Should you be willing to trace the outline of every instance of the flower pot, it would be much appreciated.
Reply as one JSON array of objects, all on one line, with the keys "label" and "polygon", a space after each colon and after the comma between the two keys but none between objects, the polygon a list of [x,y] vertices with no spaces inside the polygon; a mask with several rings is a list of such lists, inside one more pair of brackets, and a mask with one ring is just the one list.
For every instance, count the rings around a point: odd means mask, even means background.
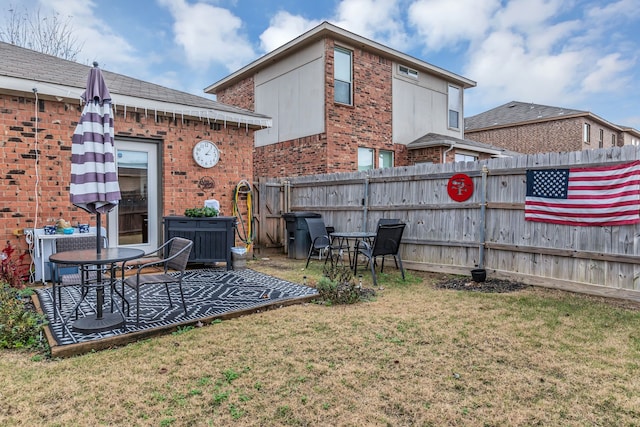
[{"label": "flower pot", "polygon": [[472,280],[479,283],[486,281],[486,270],[484,269],[475,269],[471,270]]}]

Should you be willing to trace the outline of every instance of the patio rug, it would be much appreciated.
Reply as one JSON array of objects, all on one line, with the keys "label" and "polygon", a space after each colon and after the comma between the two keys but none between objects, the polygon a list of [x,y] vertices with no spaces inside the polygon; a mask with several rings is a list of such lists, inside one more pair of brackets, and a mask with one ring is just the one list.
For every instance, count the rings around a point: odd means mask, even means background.
[{"label": "patio rug", "polygon": [[[173,325],[195,323],[201,319],[211,319],[231,312],[249,310],[273,305],[278,303],[318,295],[314,288],[286,281],[248,269],[229,271],[221,269],[186,270],[183,280],[183,289],[187,306],[187,316],[184,313],[178,287],[170,285],[173,308],[169,306],[164,285],[149,285],[141,288],[141,300],[140,325],[136,327],[135,310],[135,291],[125,286],[125,297],[131,304],[130,314],[125,313],[126,325],[110,331],[91,333],[78,333],[72,327],[73,319],[64,326],[59,318],[54,319],[52,302],[51,287],[42,288],[36,291],[43,311],[49,322],[49,328],[55,340],[61,346],[93,341],[146,330],[161,328],[169,328]],[[80,297],[79,287],[62,287],[62,313],[68,315]],[[95,316],[95,291],[91,290],[88,297],[79,306],[79,316]],[[110,292],[105,288],[105,312],[109,310],[110,302]],[[117,311],[121,305],[121,299],[115,294],[114,300]]]}]

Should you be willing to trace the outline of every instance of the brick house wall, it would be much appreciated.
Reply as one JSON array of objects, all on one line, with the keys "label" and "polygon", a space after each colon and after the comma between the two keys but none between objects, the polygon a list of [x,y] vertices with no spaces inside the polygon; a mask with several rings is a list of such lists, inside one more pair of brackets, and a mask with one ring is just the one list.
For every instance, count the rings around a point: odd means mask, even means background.
[{"label": "brick house wall", "polygon": [[[353,106],[333,102],[334,97],[333,76],[334,40],[325,38],[325,133],[313,135],[254,148],[254,178],[263,177],[296,176],[323,173],[358,171],[358,147],[374,148],[376,163],[378,150],[394,151],[394,161],[396,166],[406,165],[408,161],[406,146],[392,144],[392,61],[360,48],[352,49],[353,55]],[[216,94],[219,102],[244,108],[253,109],[255,92],[253,78],[246,78],[239,83],[221,91]]]},{"label": "brick house wall", "polygon": [[[328,146],[328,156],[327,163],[330,172],[358,171],[358,147],[374,149],[376,162],[378,149],[393,151],[395,147],[392,141],[392,61],[359,48],[351,49],[353,63],[353,106],[334,102],[334,40],[327,39],[325,45],[325,86],[326,94],[325,111]],[[402,166],[396,157],[395,166]]]},{"label": "brick house wall", "polygon": [[437,164],[442,163],[442,159],[443,147],[425,147],[423,148],[414,149],[409,151],[408,160],[410,164],[423,163],[435,163]]},{"label": "brick house wall", "polygon": [[297,176],[328,173],[327,164],[321,160],[327,158],[327,151],[326,134],[323,133],[270,145],[254,148],[254,179],[261,177],[276,177]]},{"label": "brick house wall", "polygon": [[[455,158],[456,150],[449,150],[449,147],[445,146],[435,146],[430,147],[426,147],[414,149],[408,151],[408,164],[427,163],[433,163],[437,164],[444,163],[451,163],[455,162]],[[477,157],[478,160],[483,160],[492,159],[491,154],[485,153],[474,153]],[[446,156],[443,163],[442,156]]]},{"label": "brick house wall", "polygon": [[[71,157],[71,139],[82,110],[77,101],[70,103],[39,99],[36,128],[35,98],[0,94],[0,156],[4,165],[0,190],[0,235],[20,249],[28,249],[23,236],[14,236],[13,231],[33,227],[37,212],[38,227],[61,218],[73,223],[95,223],[95,217],[72,205],[69,200]],[[154,112],[126,112],[120,108],[114,115],[115,136],[147,142],[154,141],[160,144],[162,215],[182,215],[186,208],[203,206],[205,200],[213,198],[220,200],[222,214],[231,215],[233,190],[240,179],[253,176],[252,157],[245,154],[253,148],[253,130],[246,131],[245,127],[215,125],[195,119],[167,116],[158,111],[157,121]],[[200,169],[192,159],[192,146],[201,139],[209,139],[216,142],[222,154],[219,163],[212,169]],[[197,183],[204,176],[210,176],[216,184],[212,190],[201,191]],[[38,153],[38,174],[36,175],[36,153]]]},{"label": "brick house wall", "polygon": [[216,93],[216,100],[224,104],[231,105],[246,109],[252,111],[255,109],[255,86],[253,77],[248,77],[240,82]]},{"label": "brick house wall", "polygon": [[[620,138],[616,130],[588,117],[572,117],[564,119],[516,125],[494,129],[482,130],[465,130],[465,137],[472,140],[504,148],[525,154],[532,154],[546,152],[568,152],[611,147],[612,135],[616,135],[616,144],[620,145]],[[583,142],[583,128],[585,123],[590,125],[590,142]],[[603,130],[603,147],[599,146],[600,130]]]}]

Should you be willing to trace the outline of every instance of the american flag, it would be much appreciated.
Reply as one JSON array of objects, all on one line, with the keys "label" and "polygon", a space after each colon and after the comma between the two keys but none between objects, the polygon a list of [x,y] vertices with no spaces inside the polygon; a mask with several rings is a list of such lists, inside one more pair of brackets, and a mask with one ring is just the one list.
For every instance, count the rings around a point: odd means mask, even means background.
[{"label": "american flag", "polygon": [[525,204],[525,220],[580,226],[608,226],[640,223],[640,160],[635,162],[619,165],[581,168],[532,170],[526,171],[527,189]]}]

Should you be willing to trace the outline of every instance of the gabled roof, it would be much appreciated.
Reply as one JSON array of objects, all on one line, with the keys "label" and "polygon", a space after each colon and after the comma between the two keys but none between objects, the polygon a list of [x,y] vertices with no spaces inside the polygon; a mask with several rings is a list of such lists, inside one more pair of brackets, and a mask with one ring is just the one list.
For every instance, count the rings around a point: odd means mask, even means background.
[{"label": "gabled roof", "polygon": [[464,119],[465,132],[469,132],[507,127],[526,124],[580,117],[587,117],[592,120],[619,131],[625,131],[633,133],[637,133],[639,131],[629,128],[620,126],[612,123],[588,111],[578,110],[516,101],[512,101],[487,111]]},{"label": "gabled roof", "polygon": [[270,66],[274,63],[317,41],[328,37],[347,44],[364,48],[381,56],[404,64],[418,70],[438,76],[447,81],[465,88],[476,87],[476,82],[393,49],[338,27],[326,21],[280,47],[265,55],[230,75],[207,87],[203,91],[213,94],[253,75],[262,69]]},{"label": "gabled roof", "polygon": [[556,120],[560,118],[574,117],[590,114],[586,111],[578,110],[514,101],[510,102],[487,111],[464,119],[465,131],[468,131],[531,122],[536,122],[550,120]]},{"label": "gabled roof", "polygon": [[[254,112],[214,101],[210,99],[168,88],[108,71],[102,70],[107,86],[113,98],[114,107],[126,107],[131,111],[139,109],[183,116],[245,124],[249,126],[270,127],[272,123],[271,118]],[[91,67],[3,42],[0,43],[0,90],[11,92],[32,92],[37,89],[38,95],[52,96],[59,100],[66,99],[79,100],[85,88],[89,71]]]},{"label": "gabled roof", "polygon": [[446,146],[450,148],[455,148],[489,154],[495,157],[513,156],[521,154],[516,152],[499,147],[484,143],[467,139],[461,139],[445,135],[434,133],[429,133],[413,141],[407,145],[407,149],[411,150],[428,147],[433,147]]}]

